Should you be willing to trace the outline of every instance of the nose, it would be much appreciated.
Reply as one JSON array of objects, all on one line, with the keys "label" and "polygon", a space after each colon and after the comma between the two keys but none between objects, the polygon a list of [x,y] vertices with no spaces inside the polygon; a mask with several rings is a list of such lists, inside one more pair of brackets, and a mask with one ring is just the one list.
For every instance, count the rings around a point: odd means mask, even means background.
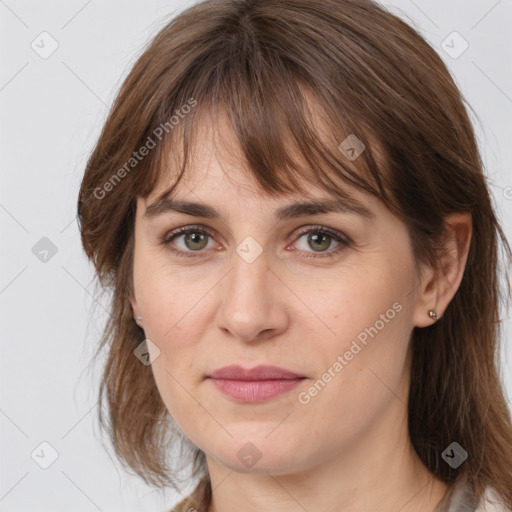
[{"label": "nose", "polygon": [[288,310],[285,306],[286,294],[285,286],[268,265],[267,259],[264,251],[257,259],[249,263],[237,254],[234,255],[233,267],[224,280],[219,290],[222,295],[216,317],[217,326],[227,334],[244,342],[255,342],[270,339],[282,333],[287,329],[289,322]]}]

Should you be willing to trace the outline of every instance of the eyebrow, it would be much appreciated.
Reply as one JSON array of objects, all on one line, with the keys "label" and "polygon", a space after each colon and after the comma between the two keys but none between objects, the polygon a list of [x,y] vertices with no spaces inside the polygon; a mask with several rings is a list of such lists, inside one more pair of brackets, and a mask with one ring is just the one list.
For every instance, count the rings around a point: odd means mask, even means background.
[{"label": "eyebrow", "polygon": [[[374,219],[375,215],[372,211],[355,199],[347,196],[342,199],[316,199],[304,202],[297,202],[278,208],[274,213],[274,220],[279,221],[286,220],[298,217],[330,213],[338,213],[355,214],[368,219]],[[147,220],[169,212],[177,212],[192,216],[224,221],[223,214],[211,206],[204,203],[173,199],[168,197],[164,197],[147,207],[144,216]]]}]

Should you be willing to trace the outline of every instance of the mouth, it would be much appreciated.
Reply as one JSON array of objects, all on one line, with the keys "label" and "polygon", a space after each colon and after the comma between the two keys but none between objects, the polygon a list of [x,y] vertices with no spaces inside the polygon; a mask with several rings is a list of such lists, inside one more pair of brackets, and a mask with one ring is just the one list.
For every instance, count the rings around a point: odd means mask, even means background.
[{"label": "mouth", "polygon": [[290,391],[301,383],[306,377],[284,369],[272,366],[260,366],[250,369],[245,369],[239,366],[230,366],[221,368],[211,373],[207,378],[213,383],[217,390],[237,401],[244,402],[262,402],[270,399],[282,394]]}]

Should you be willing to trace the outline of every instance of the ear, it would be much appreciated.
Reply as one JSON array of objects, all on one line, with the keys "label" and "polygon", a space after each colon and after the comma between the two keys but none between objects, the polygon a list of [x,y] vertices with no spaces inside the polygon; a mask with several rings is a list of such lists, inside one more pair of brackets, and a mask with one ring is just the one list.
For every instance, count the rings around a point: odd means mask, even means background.
[{"label": "ear", "polygon": [[[416,327],[425,327],[431,325],[441,318],[460,286],[466,265],[472,234],[472,218],[470,213],[454,213],[445,218],[444,252],[437,265],[437,271],[429,266],[422,273],[415,308],[413,321]],[[435,310],[438,319],[430,319],[429,310]]]}]

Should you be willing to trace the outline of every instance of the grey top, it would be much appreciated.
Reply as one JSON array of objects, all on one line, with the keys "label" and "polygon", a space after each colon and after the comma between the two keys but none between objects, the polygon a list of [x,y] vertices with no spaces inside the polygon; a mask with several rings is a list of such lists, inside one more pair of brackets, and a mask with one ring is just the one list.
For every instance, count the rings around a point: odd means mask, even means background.
[{"label": "grey top", "polygon": [[495,491],[490,487],[487,488],[479,503],[475,496],[467,484],[463,482],[454,486],[448,493],[444,500],[436,508],[433,512],[512,512],[512,509],[507,508],[500,499]]},{"label": "grey top", "polygon": [[[456,484],[450,488],[442,502],[437,506],[433,512],[512,512],[512,508],[507,508],[500,499],[496,492],[489,486],[478,503],[472,491],[464,480]],[[192,503],[189,496],[167,512],[189,512]]]}]

